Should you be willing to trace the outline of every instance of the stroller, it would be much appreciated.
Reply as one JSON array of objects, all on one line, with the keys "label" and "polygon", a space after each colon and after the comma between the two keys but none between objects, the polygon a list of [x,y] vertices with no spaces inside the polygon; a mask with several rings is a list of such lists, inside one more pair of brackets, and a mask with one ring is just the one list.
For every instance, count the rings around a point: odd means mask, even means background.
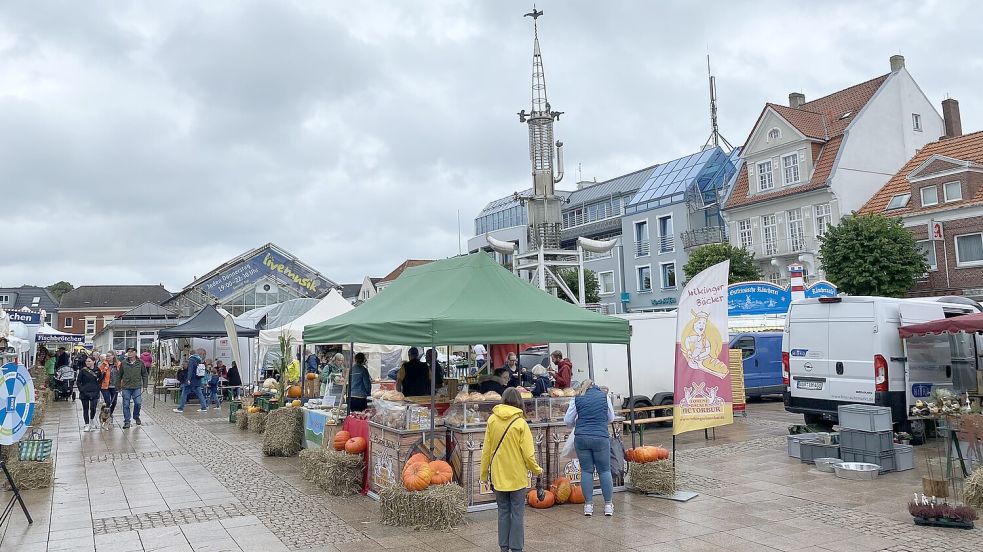
[{"label": "stroller", "polygon": [[53,377],[53,382],[51,386],[54,391],[54,400],[76,400],[76,395],[74,388],[76,374],[71,366],[66,365],[57,369],[56,373]]}]

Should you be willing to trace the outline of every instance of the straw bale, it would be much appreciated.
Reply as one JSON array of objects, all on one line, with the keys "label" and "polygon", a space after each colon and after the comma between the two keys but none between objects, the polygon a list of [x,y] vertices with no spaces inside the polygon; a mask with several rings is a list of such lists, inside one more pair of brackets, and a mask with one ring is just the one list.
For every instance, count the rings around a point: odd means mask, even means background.
[{"label": "straw bale", "polygon": [[670,459],[645,463],[629,462],[628,466],[628,480],[630,488],[645,493],[651,493],[665,495],[671,495],[675,493],[676,488],[674,468]]},{"label": "straw bale", "polygon": [[264,432],[267,415],[267,412],[256,412],[254,413],[248,414],[248,430],[257,433]]},{"label": "straw bale", "polygon": [[303,448],[304,430],[304,417],[302,409],[289,407],[275,410],[268,415],[266,422],[266,426],[263,436],[263,453],[267,456],[275,456],[288,457],[295,456]]},{"label": "straw bale", "polygon": [[389,486],[380,490],[379,499],[381,518],[382,523],[386,525],[445,531],[461,524],[467,511],[465,492],[464,488],[454,483],[435,485],[423,491],[411,492],[398,485]]}]

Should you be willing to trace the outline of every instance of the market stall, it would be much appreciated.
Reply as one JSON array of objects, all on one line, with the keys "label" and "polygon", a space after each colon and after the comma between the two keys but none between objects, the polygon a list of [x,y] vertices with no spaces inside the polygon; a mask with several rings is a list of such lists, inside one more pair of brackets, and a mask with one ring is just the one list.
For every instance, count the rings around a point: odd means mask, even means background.
[{"label": "market stall", "polygon": [[[629,343],[629,322],[595,313],[552,297],[518,278],[481,252],[410,268],[383,292],[357,309],[327,321],[305,327],[303,337],[305,343],[327,343],[350,342],[401,345],[459,345],[473,343]],[[454,481],[465,487],[472,510],[494,499],[478,481],[478,465],[484,438],[484,424],[492,407],[500,401],[500,397],[481,396],[464,389],[453,398],[457,399],[441,416],[435,382],[435,364],[431,363],[431,393],[427,400],[394,394],[376,396],[375,411],[371,420],[368,458],[370,489],[397,484],[404,464],[417,452],[425,452],[430,458],[447,459],[453,468]],[[527,400],[527,416],[536,435],[537,451],[544,469],[550,467],[550,428],[561,432],[562,416],[573,395]],[[566,439],[557,433],[558,443]]]}]

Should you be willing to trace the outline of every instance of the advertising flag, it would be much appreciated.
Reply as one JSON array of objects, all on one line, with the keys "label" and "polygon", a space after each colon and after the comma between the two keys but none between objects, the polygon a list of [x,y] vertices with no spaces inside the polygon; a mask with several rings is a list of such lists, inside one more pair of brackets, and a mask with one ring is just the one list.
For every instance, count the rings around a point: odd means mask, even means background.
[{"label": "advertising flag", "polygon": [[728,361],[728,286],[729,260],[703,270],[688,282],[680,297],[677,316],[674,389],[673,435],[733,423],[732,391]]}]

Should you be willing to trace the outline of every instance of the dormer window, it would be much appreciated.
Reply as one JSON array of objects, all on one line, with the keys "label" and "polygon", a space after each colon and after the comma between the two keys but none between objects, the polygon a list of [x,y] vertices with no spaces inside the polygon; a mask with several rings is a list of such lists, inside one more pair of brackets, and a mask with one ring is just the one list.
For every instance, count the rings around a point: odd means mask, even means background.
[{"label": "dormer window", "polygon": [[781,130],[777,127],[771,129],[768,134],[768,138],[769,142],[777,140],[781,138]]},{"label": "dormer window", "polygon": [[910,199],[911,194],[899,194],[893,196],[890,201],[886,209],[887,210],[893,210],[902,208],[906,207]]},{"label": "dormer window", "polygon": [[774,185],[772,171],[772,166],[771,161],[765,161],[757,164],[757,168],[759,185],[759,191],[767,191],[773,189]]},{"label": "dormer window", "polygon": [[933,206],[938,204],[938,191],[937,187],[933,185],[934,186],[927,186],[920,189],[922,207]]},{"label": "dormer window", "polygon": [[786,185],[798,183],[800,179],[799,174],[798,156],[796,152],[782,157],[783,174],[784,178],[784,184]]},{"label": "dormer window", "polygon": [[961,182],[957,181],[943,183],[944,200],[946,203],[962,200],[962,195]]}]

